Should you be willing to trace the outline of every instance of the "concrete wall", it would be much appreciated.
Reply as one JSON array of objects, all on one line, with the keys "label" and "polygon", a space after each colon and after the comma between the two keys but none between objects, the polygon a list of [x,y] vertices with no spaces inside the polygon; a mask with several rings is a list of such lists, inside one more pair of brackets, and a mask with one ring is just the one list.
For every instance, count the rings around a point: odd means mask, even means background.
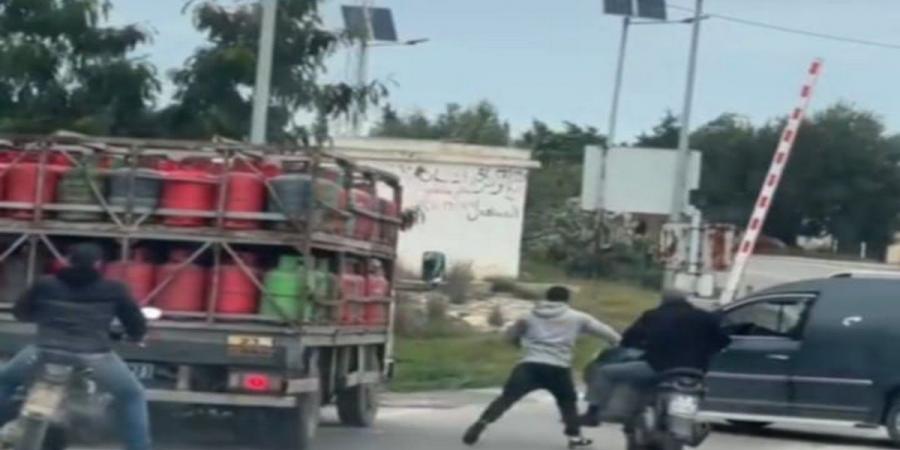
[{"label": "concrete wall", "polygon": [[[399,262],[405,268],[419,274],[423,252],[431,251],[446,253],[449,266],[459,263],[471,263],[476,276],[480,278],[495,276],[518,277],[528,170],[536,165],[530,159],[528,152],[513,150],[413,141],[374,139],[339,142],[338,147],[341,152],[363,163],[392,172],[399,176],[404,190],[404,209],[418,207],[424,213],[424,220],[400,236]],[[441,151],[431,152],[435,145],[440,145]]]}]

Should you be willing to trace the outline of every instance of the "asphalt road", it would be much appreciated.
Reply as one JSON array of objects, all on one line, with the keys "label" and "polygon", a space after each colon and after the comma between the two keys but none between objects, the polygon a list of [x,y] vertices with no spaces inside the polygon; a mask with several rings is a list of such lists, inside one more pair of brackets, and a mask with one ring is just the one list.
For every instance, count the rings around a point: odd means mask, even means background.
[{"label": "asphalt road", "polygon": [[[747,287],[757,290],[783,283],[812,278],[826,277],[838,272],[854,270],[859,271],[897,271],[900,275],[900,267],[869,262],[855,261],[841,261],[801,258],[757,255],[752,257],[745,272],[740,291],[744,292]],[[728,274],[719,274],[720,286],[724,284]]]},{"label": "asphalt road", "polygon": [[[376,426],[371,429],[354,429],[337,426],[333,413],[327,411],[314,450],[463,450],[467,448],[460,443],[461,431],[474,419],[495,393],[486,391],[466,392],[389,397]],[[878,449],[892,448],[882,432],[873,431],[821,430],[792,430],[779,428],[760,435],[746,435],[725,429],[717,430],[701,448],[711,450],[797,450]],[[565,449],[559,417],[550,398],[537,394],[526,400],[486,433],[482,441],[475,449],[498,450]],[[205,426],[190,426],[191,433],[168,434],[157,448],[165,450],[251,450],[253,447],[239,447],[232,444],[227,423],[212,423]],[[624,443],[618,428],[610,427],[588,430],[585,434],[595,440],[594,448],[598,450],[624,449]],[[116,447],[104,446],[90,449],[111,449]]]}]

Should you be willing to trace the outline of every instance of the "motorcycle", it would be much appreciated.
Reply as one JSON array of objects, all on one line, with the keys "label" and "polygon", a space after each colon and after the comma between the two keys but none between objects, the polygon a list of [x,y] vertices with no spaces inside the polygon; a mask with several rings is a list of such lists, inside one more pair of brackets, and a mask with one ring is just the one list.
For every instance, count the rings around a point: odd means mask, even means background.
[{"label": "motorcycle", "polygon": [[[699,447],[710,434],[711,426],[698,418],[700,408],[705,392],[704,375],[701,371],[682,368],[667,371],[659,375],[647,385],[641,386],[622,384],[611,387],[613,393],[606,410],[599,412],[603,421],[609,423],[618,423],[623,425],[628,450],[681,450],[685,447]],[[640,352],[627,349],[613,349],[600,356],[595,364],[600,366],[614,362],[623,362],[639,358]],[[585,377],[590,377],[589,370]]]},{"label": "motorcycle", "polygon": [[[79,429],[75,424],[97,422],[104,414],[108,398],[100,395],[88,369],[84,367],[83,356],[61,351],[42,349],[38,352],[36,376],[26,391],[18,417],[4,425],[0,430],[0,450],[64,450],[67,446],[67,431]],[[148,320],[156,320],[162,317],[162,311],[155,308],[142,308],[142,312]]]}]

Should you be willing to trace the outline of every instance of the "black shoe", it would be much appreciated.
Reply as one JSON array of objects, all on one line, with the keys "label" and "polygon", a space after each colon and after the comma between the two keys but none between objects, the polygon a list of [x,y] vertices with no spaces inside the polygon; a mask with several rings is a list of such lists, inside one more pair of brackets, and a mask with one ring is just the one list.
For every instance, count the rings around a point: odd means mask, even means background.
[{"label": "black shoe", "polygon": [[569,450],[587,447],[593,445],[593,440],[582,437],[570,437],[568,443],[568,448]]},{"label": "black shoe", "polygon": [[598,427],[601,425],[601,421],[599,415],[600,414],[588,412],[579,417],[579,422],[581,426],[588,427]]},{"label": "black shoe", "polygon": [[463,437],[463,443],[467,445],[471,446],[477,443],[481,435],[487,426],[486,422],[478,421],[469,427],[466,431]]}]

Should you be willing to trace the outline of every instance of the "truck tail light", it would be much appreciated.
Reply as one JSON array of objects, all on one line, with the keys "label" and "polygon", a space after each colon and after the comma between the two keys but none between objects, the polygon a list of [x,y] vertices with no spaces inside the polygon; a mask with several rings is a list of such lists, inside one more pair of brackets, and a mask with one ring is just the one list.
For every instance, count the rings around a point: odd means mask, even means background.
[{"label": "truck tail light", "polygon": [[282,391],[283,385],[283,377],[273,374],[261,372],[231,372],[229,378],[229,390],[236,391],[241,391],[253,393],[270,393]]}]

